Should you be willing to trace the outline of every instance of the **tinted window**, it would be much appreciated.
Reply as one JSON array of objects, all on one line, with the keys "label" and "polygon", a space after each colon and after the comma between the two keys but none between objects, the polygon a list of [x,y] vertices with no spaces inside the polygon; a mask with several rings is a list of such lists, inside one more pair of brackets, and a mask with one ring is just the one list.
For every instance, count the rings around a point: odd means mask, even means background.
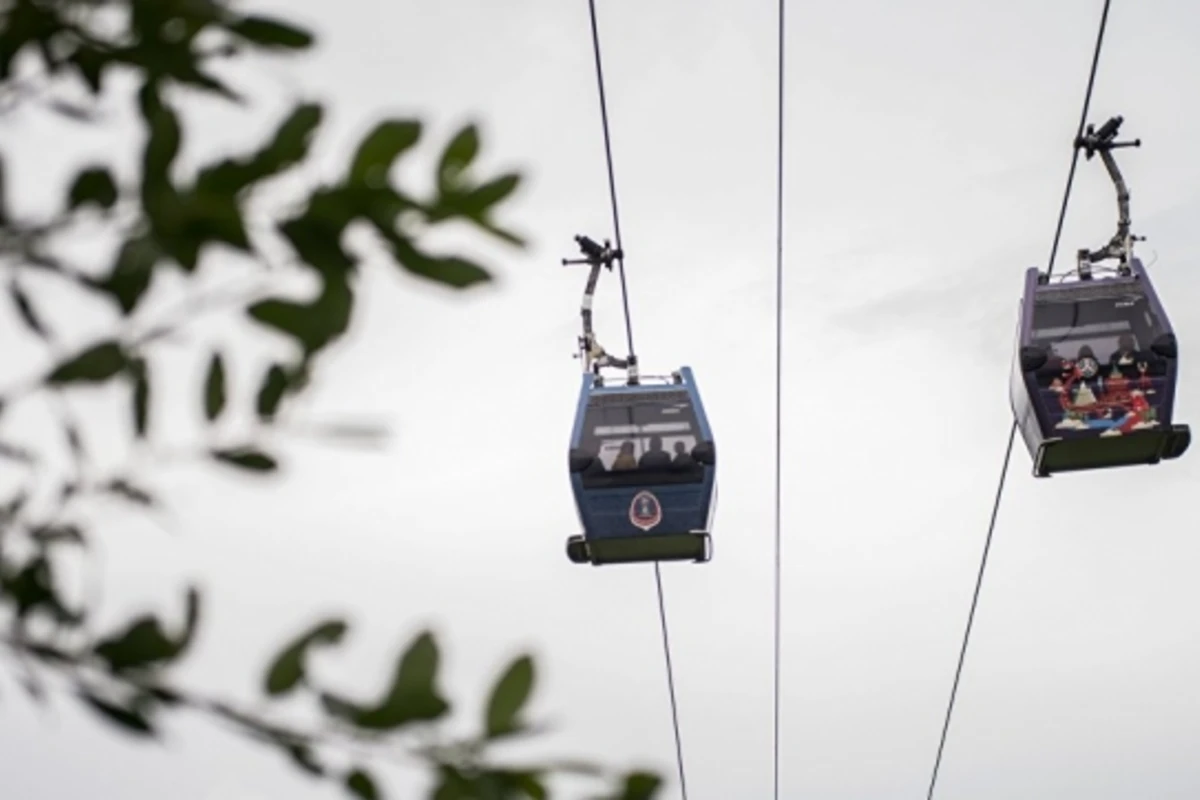
[{"label": "tinted window", "polygon": [[703,479],[702,469],[691,460],[691,453],[699,441],[699,426],[690,397],[685,390],[593,395],[586,412],[580,449],[597,458],[598,463],[583,472],[584,485],[589,487],[694,482]]},{"label": "tinted window", "polygon": [[1166,331],[1151,310],[1142,288],[1136,285],[1081,287],[1058,293],[1039,294],[1035,302],[1033,326],[1033,343],[1051,347],[1051,356],[1071,360],[1077,359],[1085,346],[1100,363],[1105,364],[1113,354],[1123,349],[1147,351],[1152,341]]}]

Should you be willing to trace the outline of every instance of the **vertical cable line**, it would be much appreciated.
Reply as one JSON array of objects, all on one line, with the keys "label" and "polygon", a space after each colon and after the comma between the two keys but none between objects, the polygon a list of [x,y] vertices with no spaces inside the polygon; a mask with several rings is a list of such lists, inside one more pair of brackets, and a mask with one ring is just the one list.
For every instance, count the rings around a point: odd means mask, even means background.
[{"label": "vertical cable line", "polygon": [[[985,571],[1005,484],[1018,424],[1014,418],[1010,431],[976,582],[940,740],[926,800],[932,800],[950,724]],[[1098,29],[1076,140],[1083,134],[1093,92],[1111,1],[1105,0]],[[1048,262],[1047,276],[1052,274],[1064,224],[1079,155],[1079,147],[1073,147],[1073,153]]]},{"label": "vertical cable line", "polygon": [[785,0],[778,0],[777,145],[776,206],[776,296],[775,432],[774,535],[774,652],[773,675],[773,799],[779,800],[780,788],[780,710],[781,664],[781,505],[783,324],[783,227],[785,95]]},{"label": "vertical cable line", "polygon": [[[592,39],[610,196],[615,245],[618,251],[622,250],[615,176],[601,55],[601,48],[594,0],[588,0]],[[654,567],[660,621],[676,753],[677,766],[682,800],[687,800],[687,790],[670,644],[660,563],[656,561]],[[636,363],[628,292],[623,257],[619,256],[617,260],[621,286],[628,350],[631,363]]]},{"label": "vertical cable line", "polygon": [[[601,55],[601,49],[596,16],[595,0],[588,0],[595,66],[604,145],[605,151],[615,245],[618,252],[623,252],[611,141]],[[617,258],[626,331],[628,352],[632,359],[635,355],[630,309],[623,255]]]}]

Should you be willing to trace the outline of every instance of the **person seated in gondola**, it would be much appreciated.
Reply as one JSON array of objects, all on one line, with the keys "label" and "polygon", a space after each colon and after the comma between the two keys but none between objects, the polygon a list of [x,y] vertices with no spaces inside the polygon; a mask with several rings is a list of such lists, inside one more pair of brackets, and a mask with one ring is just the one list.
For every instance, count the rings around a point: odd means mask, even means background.
[{"label": "person seated in gondola", "polygon": [[600,458],[592,456],[583,471],[583,475],[588,476],[592,476],[601,475],[607,473],[607,470]]},{"label": "person seated in gondola", "polygon": [[1091,384],[1100,375],[1100,365],[1092,348],[1088,345],[1082,345],[1079,349],[1074,364],[1078,371],[1082,380]]},{"label": "person seated in gondola", "polygon": [[1124,377],[1137,382],[1140,388],[1153,390],[1151,378],[1161,378],[1166,373],[1166,362],[1152,350],[1138,350],[1132,336],[1125,334],[1120,337],[1117,351],[1112,354],[1110,361],[1112,369],[1120,371]]},{"label": "person seated in gondola", "polygon": [[671,458],[668,453],[664,450],[661,436],[655,435],[650,437],[649,448],[641,457],[639,464],[639,468],[650,470],[666,468],[670,466],[671,462]]},{"label": "person seated in gondola", "polygon": [[1064,360],[1053,344],[1047,344],[1046,348],[1047,352],[1047,361],[1037,370],[1036,374],[1039,384],[1044,388],[1052,388],[1056,380],[1060,385],[1064,370]]},{"label": "person seated in gondola", "polygon": [[697,464],[689,452],[687,447],[683,441],[676,441],[673,448],[675,454],[672,460],[673,468],[679,471],[684,471],[689,469]]},{"label": "person seated in gondola", "polygon": [[1128,334],[1122,334],[1118,340],[1118,347],[1110,357],[1110,371],[1119,371],[1127,380],[1138,376],[1137,363],[1145,360],[1144,355],[1138,352],[1134,338]]},{"label": "person seated in gondola", "polygon": [[611,471],[619,471],[636,470],[638,467],[638,462],[635,456],[634,451],[635,446],[633,441],[623,441],[619,451],[611,467]]}]

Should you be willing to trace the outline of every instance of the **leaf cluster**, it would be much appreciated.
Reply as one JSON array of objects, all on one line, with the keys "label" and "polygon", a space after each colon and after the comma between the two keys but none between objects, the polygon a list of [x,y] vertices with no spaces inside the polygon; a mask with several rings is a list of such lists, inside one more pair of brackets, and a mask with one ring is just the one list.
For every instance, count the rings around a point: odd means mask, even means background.
[{"label": "leaf cluster", "polygon": [[[286,402],[309,389],[320,355],[347,333],[354,317],[362,260],[342,244],[351,225],[366,225],[396,269],[455,290],[491,281],[488,268],[462,255],[433,253],[424,244],[429,230],[456,221],[506,245],[523,246],[521,237],[495,221],[496,213],[520,186],[520,174],[474,175],[482,141],[474,123],[461,126],[437,151],[432,191],[422,197],[395,182],[396,166],[415,152],[425,133],[421,119],[381,119],[359,142],[336,177],[306,188],[291,213],[253,224],[251,210],[265,186],[305,164],[326,115],[318,101],[296,103],[258,147],[181,172],[179,160],[187,135],[180,112],[181,88],[238,103],[246,101],[216,70],[217,62],[262,53],[302,54],[316,42],[313,33],[288,20],[243,12],[220,0],[6,0],[0,4],[0,113],[11,113],[23,103],[41,104],[69,124],[93,124],[117,74],[136,78],[136,107],[144,128],[136,175],[123,176],[103,159],[86,165],[70,180],[56,212],[34,219],[14,202],[20,195],[5,179],[9,154],[0,149],[0,276],[12,315],[49,355],[44,368],[24,386],[0,392],[0,462],[26,470],[25,488],[0,499],[0,615],[8,618],[0,644],[23,668],[23,684],[34,698],[43,697],[47,670],[66,678],[81,702],[110,724],[147,741],[159,735],[169,712],[186,709],[214,717],[277,749],[307,774],[335,781],[352,796],[370,799],[385,796],[368,759],[337,766],[337,751],[382,755],[402,743],[438,776],[433,800],[546,798],[546,779],[564,766],[511,767],[490,760],[491,744],[535,731],[524,716],[537,677],[531,656],[518,656],[497,677],[473,738],[445,742],[437,731],[453,709],[438,682],[439,649],[433,633],[425,630],[398,652],[389,683],[372,698],[348,696],[320,682],[310,663],[313,651],[337,647],[349,631],[344,619],[322,620],[288,642],[266,668],[262,685],[269,706],[252,712],[180,685],[173,676],[197,640],[204,605],[201,590],[190,585],[174,622],[148,611],[98,634],[91,629],[96,608],[69,600],[61,579],[64,558],[90,558],[93,529],[77,501],[97,494],[121,501],[134,514],[152,513],[164,503],[132,468],[101,473],[93,468],[84,428],[65,399],[80,389],[121,384],[128,390],[131,439],[145,444],[155,431],[152,398],[162,389],[154,355],[156,345],[191,322],[191,312],[177,314],[145,333],[134,324],[164,269],[193,281],[203,260],[215,254],[233,256],[270,277],[271,244],[286,247],[289,265],[315,279],[316,294],[303,302],[281,292],[233,298],[233,308],[265,334],[292,340],[294,357],[270,361],[245,394],[232,385],[229,351],[206,351],[202,389],[194,408],[211,426],[228,416],[237,397],[250,395],[257,433],[237,443],[210,443],[200,453],[215,464],[249,473],[276,473],[281,464],[258,434],[277,426]],[[114,313],[121,323],[110,334],[75,350],[65,350],[49,303],[35,291],[34,273],[51,278]],[[41,401],[53,410],[73,460],[63,476],[49,476],[45,455],[19,439],[8,412],[15,403]],[[54,245],[86,224],[103,225],[120,243],[102,270],[84,270]],[[279,722],[278,707],[305,696],[321,711],[322,725],[307,731]],[[652,774],[619,776],[612,799],[653,798],[661,782]],[[54,478],[60,490],[50,509],[34,508],[31,488]]]}]

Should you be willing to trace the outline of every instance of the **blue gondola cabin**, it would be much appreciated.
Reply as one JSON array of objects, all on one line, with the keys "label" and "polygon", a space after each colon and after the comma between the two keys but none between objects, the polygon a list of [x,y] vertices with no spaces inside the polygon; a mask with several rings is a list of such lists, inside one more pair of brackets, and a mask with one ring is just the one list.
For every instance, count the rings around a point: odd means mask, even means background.
[{"label": "blue gondola cabin", "polygon": [[583,534],[568,538],[567,553],[571,562],[600,564],[666,561],[707,562],[711,557],[710,521],[716,482],[715,444],[690,368],[682,367],[667,383],[606,386],[594,373],[584,373],[569,454],[570,479]]}]

